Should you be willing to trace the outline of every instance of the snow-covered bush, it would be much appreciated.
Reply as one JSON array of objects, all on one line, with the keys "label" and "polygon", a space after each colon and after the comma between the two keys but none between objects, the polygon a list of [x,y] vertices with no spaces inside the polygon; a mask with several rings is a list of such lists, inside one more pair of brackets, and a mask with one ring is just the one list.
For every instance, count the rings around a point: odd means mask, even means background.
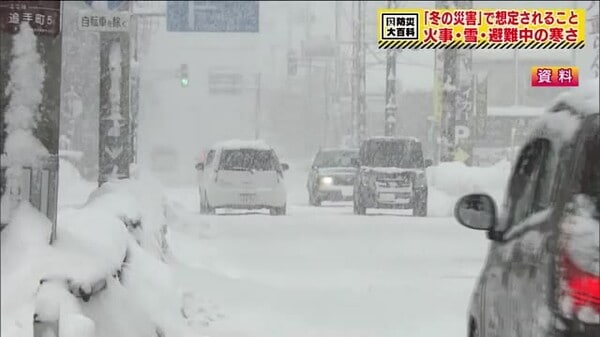
[{"label": "snow-covered bush", "polygon": [[57,239],[51,247],[48,243],[50,222],[25,201],[21,203],[10,223],[2,233],[2,337],[32,336],[34,313],[40,321],[51,321],[65,314],[89,329],[89,322],[93,322],[96,337],[146,337],[150,336],[181,337],[189,335],[186,319],[182,313],[183,297],[171,276],[170,266],[163,261],[169,256],[165,236],[166,232],[165,203],[160,185],[153,179],[141,175],[132,179],[107,183],[93,192],[83,207],[65,209],[60,212]]}]

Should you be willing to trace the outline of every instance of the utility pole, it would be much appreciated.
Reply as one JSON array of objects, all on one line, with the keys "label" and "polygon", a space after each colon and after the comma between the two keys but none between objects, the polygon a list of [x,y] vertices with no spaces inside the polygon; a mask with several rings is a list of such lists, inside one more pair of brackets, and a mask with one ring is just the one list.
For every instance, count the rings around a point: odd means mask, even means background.
[{"label": "utility pole", "polygon": [[[458,84],[457,79],[457,49],[443,49],[443,65],[442,88],[442,94],[441,143],[441,161],[452,161],[452,156],[454,151],[455,141],[456,109],[456,89]],[[436,8],[440,8],[449,9],[447,1],[436,1]]]},{"label": "utility pole", "polygon": [[307,87],[305,98],[306,110],[307,111],[312,114],[312,96],[313,92],[312,73],[312,56],[305,51],[309,50],[311,35],[311,22],[312,18],[311,11],[310,2],[307,2],[305,9],[305,27],[304,50],[303,55],[306,59],[307,65],[307,79],[306,83]]},{"label": "utility pole", "polygon": [[256,140],[260,139],[261,117],[260,111],[261,107],[261,73],[257,73],[255,76],[256,91],[255,106],[255,138]]},{"label": "utility pole", "polygon": [[[385,136],[393,136],[396,134],[397,114],[396,85],[396,49],[388,49],[386,52],[386,95],[385,118]],[[388,0],[388,8],[396,8],[396,0]]]},{"label": "utility pole", "polygon": [[335,27],[334,26],[335,34],[335,45],[336,47],[334,65],[334,82],[333,105],[334,115],[333,122],[334,120],[333,132],[334,146],[341,140],[337,131],[341,128],[340,121],[340,100],[342,87],[341,78],[342,65],[341,58],[340,33],[339,17],[341,14],[341,1],[335,1],[335,17],[334,21]]},{"label": "utility pole", "polygon": [[365,65],[366,61],[365,44],[365,1],[357,1],[352,3],[353,9],[353,53],[352,57],[353,61],[352,74],[353,74],[352,89],[352,110],[353,142],[355,146],[359,146],[361,141],[366,137],[366,88]]}]

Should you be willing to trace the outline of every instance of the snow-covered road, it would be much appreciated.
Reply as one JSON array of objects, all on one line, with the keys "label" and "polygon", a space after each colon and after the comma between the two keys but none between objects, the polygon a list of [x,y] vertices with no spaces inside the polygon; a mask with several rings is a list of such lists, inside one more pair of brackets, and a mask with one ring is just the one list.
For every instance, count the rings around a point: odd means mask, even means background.
[{"label": "snow-covered road", "polygon": [[471,291],[484,259],[488,243],[483,234],[460,227],[453,218],[415,218],[394,212],[371,212],[366,216],[353,216],[351,205],[312,207],[307,206],[299,176],[290,195],[288,215],[280,217],[251,213],[202,216],[198,214],[196,187],[169,190],[169,197],[185,214],[185,226],[176,226],[170,235],[172,249],[181,262],[177,275],[185,288],[203,301],[198,315],[208,326],[205,330],[210,337],[233,336],[258,337],[356,337],[373,336],[458,337],[466,336],[466,313]]}]

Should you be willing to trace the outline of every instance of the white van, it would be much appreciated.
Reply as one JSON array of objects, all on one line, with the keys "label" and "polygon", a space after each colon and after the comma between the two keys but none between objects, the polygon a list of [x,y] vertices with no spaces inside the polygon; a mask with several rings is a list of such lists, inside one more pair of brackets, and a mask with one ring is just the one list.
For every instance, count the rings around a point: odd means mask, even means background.
[{"label": "white van", "polygon": [[283,173],[290,167],[286,164],[281,164],[274,150],[262,141],[244,141],[232,140],[215,145],[208,153],[204,162],[196,165],[199,177],[200,211],[204,214],[214,214],[216,209],[220,208],[239,209],[269,209],[271,215],[285,215],[287,195],[284,180]]}]

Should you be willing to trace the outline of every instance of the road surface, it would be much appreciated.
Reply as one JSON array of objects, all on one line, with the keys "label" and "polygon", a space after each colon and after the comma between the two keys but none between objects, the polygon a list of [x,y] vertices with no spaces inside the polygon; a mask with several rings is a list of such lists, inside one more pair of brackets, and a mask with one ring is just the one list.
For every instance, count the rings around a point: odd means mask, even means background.
[{"label": "road surface", "polygon": [[300,174],[292,182],[287,216],[273,217],[264,212],[229,212],[212,216],[198,215],[197,190],[196,186],[169,190],[169,197],[181,212],[184,224],[175,226],[170,233],[171,247],[179,262],[176,272],[185,289],[190,304],[186,311],[198,318],[192,319],[204,335],[214,337],[227,336],[262,337],[353,337],[378,336],[453,337],[466,336],[467,308],[471,291],[484,260],[488,243],[483,233],[463,228],[451,218],[414,218],[399,212],[370,212],[366,217],[353,215],[351,204],[308,207]]}]

